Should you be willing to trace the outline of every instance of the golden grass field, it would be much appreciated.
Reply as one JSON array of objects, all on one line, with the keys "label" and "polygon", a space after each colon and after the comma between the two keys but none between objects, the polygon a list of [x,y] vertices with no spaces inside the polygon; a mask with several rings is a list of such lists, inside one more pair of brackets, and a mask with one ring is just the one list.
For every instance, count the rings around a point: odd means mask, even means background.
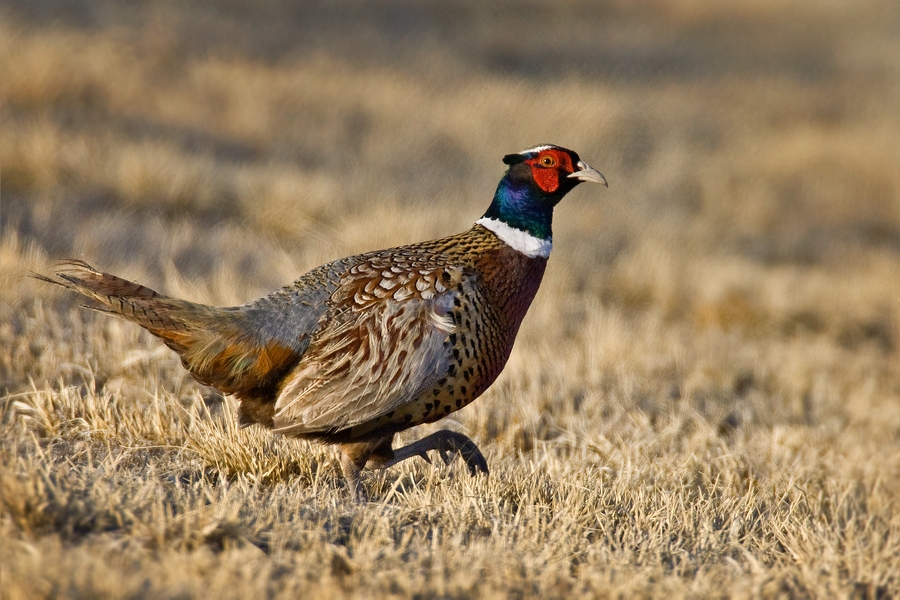
[{"label": "golden grass field", "polygon": [[[900,28],[897,2],[655,0],[560,3],[390,0],[327,3],[13,2],[0,11],[0,209],[0,534],[0,594],[4,598],[453,598],[687,597],[900,598]],[[461,464],[413,460],[364,477],[370,503],[349,501],[334,449],[235,426],[235,404],[192,381],[173,353],[132,324],[79,308],[80,300],[26,275],[50,272],[55,258],[76,257],[174,296],[225,305],[248,302],[332,258],[459,232],[482,214],[503,171],[501,155],[545,141],[571,147],[608,177],[610,190],[582,185],[558,206],[551,264],[503,376],[480,400],[436,425],[468,433],[487,454],[491,477],[470,478]]]}]

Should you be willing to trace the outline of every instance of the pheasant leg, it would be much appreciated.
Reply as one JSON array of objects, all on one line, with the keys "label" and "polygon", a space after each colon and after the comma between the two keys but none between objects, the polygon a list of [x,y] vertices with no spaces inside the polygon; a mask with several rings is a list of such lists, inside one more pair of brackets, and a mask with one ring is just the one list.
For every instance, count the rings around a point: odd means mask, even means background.
[{"label": "pheasant leg", "polygon": [[474,475],[478,472],[489,473],[487,462],[477,445],[469,438],[463,434],[448,430],[438,430],[428,436],[401,448],[394,449],[392,458],[373,466],[377,468],[387,468],[414,456],[420,456],[430,463],[426,453],[431,450],[437,450],[446,465],[453,459],[450,453],[458,453],[464,461],[470,474]]},{"label": "pheasant leg", "polygon": [[401,448],[391,450],[390,446],[393,436],[367,442],[341,444],[341,466],[351,497],[358,502],[363,502],[367,499],[360,481],[360,475],[363,468],[385,469],[411,457],[420,456],[429,463],[428,451],[437,450],[444,463],[449,464],[453,458],[453,454],[459,454],[463,459],[470,474],[474,475],[479,472],[489,474],[487,462],[477,445],[469,438],[463,434],[447,430],[439,430],[419,440]]},{"label": "pheasant leg", "polygon": [[360,475],[362,470],[369,463],[381,464],[394,456],[391,446],[394,435],[364,442],[346,443],[340,445],[341,455],[341,466],[351,497],[358,502],[364,502],[366,498],[365,492],[360,482]]},{"label": "pheasant leg", "polygon": [[360,475],[362,467],[366,464],[364,457],[361,465],[358,458],[355,458],[345,452],[341,452],[341,468],[351,497],[358,502],[365,502],[365,494],[360,483]]}]

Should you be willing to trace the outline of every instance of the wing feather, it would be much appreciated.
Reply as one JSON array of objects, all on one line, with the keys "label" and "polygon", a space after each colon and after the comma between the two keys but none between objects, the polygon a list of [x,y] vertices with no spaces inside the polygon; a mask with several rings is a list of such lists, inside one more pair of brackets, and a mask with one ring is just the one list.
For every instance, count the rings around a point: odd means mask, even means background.
[{"label": "wing feather", "polygon": [[[450,313],[457,295],[474,283],[474,275],[461,269],[411,270],[387,278],[382,275],[390,267],[374,266],[369,270],[361,269],[345,280],[332,296],[336,308],[323,316],[321,324],[298,366],[286,377],[276,402],[274,420],[276,431],[298,435],[335,432],[371,421],[413,401],[447,372],[452,362],[452,348],[448,338],[455,328]],[[443,278],[442,293],[437,293],[435,287]]]}]

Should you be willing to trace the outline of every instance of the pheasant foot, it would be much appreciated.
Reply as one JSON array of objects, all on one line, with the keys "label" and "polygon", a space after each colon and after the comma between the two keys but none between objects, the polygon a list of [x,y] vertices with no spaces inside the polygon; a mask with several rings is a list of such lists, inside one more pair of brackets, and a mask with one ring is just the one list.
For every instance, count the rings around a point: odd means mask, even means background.
[{"label": "pheasant foot", "polygon": [[438,430],[428,436],[401,448],[395,449],[393,458],[373,466],[377,468],[387,468],[413,456],[420,456],[428,462],[431,462],[426,453],[431,450],[437,450],[444,463],[449,464],[453,457],[451,453],[459,454],[463,459],[470,474],[474,475],[479,472],[489,474],[487,462],[477,445],[469,438],[463,434],[448,430]]}]

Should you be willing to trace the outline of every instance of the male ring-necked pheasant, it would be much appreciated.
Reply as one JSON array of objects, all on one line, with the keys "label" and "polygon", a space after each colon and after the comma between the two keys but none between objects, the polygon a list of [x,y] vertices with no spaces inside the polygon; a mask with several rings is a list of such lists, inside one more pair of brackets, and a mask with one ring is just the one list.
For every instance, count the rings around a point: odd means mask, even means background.
[{"label": "male ring-necked pheasant", "polygon": [[467,231],[440,239],[344,258],[316,268],[271,295],[239,307],[213,307],[165,296],[143,286],[96,270],[80,260],[64,261],[54,277],[34,276],[84,294],[100,304],[96,308],[138,323],[179,354],[184,365],[198,380],[240,399],[239,417],[242,425],[258,423],[284,434],[340,444],[342,469],[352,494],[360,498],[360,470],[366,466],[384,468],[434,449],[446,460],[449,452],[459,452],[471,473],[488,470],[484,457],[470,438],[443,429],[403,448],[392,449],[393,434],[416,425],[435,421],[469,404],[491,385],[506,363],[521,322],[539,286],[552,245],[551,228],[553,208],[573,188],[583,181],[607,184],[606,179],[571,150],[543,144],[503,158],[509,166],[486,213]]}]

